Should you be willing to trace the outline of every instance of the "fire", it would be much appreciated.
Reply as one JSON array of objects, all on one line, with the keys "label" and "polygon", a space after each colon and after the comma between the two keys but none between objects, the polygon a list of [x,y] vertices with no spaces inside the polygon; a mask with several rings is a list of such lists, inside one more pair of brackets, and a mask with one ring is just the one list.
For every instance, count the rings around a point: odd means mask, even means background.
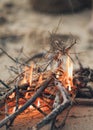
[{"label": "fire", "polygon": [[73,64],[69,57],[67,59],[67,82],[68,90],[71,91],[71,87],[73,86]]},{"label": "fire", "polygon": [[26,84],[27,82],[27,73],[28,67],[25,67],[24,70],[25,71],[24,74],[23,81],[22,79],[21,84]]},{"label": "fire", "polygon": [[29,83],[30,87],[32,84],[32,76],[33,72],[34,64],[32,63],[30,68],[27,67],[27,65],[24,69],[24,76],[22,82],[21,80],[21,84],[24,84]]},{"label": "fire", "polygon": [[18,109],[20,109],[22,106],[23,105],[19,105]]},{"label": "fire", "polygon": [[38,99],[37,103],[37,107],[40,107],[40,100]]},{"label": "fire", "polygon": [[14,107],[12,113],[14,113],[16,109],[16,107]]},{"label": "fire", "polygon": [[31,105],[30,104],[29,109],[33,109],[35,108]]},{"label": "fire", "polygon": [[[29,94],[29,92],[27,92],[25,96],[25,98],[28,98]],[[30,90],[29,86],[27,89],[28,90]]]},{"label": "fire", "polygon": [[11,99],[13,99],[15,97],[15,93],[13,93],[8,97]]},{"label": "fire", "polygon": [[27,82],[25,75],[22,81],[22,84],[26,84]]},{"label": "fire", "polygon": [[[16,111],[16,107],[13,107],[12,113],[14,113]],[[19,105],[18,109],[20,109],[22,106],[23,105]]]},{"label": "fire", "polygon": [[42,75],[42,73],[39,77],[38,84],[41,84],[43,80],[41,79],[43,78]]}]

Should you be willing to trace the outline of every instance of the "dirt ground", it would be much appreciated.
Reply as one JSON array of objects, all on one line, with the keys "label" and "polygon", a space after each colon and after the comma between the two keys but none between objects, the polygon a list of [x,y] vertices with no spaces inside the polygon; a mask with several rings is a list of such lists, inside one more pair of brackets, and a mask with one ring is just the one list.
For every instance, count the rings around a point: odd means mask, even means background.
[{"label": "dirt ground", "polygon": [[[92,35],[89,34],[88,29],[88,25],[90,20],[91,10],[86,10],[78,13],[68,14],[64,15],[64,14],[57,16],[41,14],[36,12],[32,10],[27,0],[21,0],[23,1],[15,0],[0,0],[0,17],[2,16],[5,18],[3,22],[4,23],[0,23],[0,47],[1,47],[5,50],[12,56],[19,59],[21,58],[26,59],[35,53],[42,52],[43,52],[49,48],[48,40],[47,40],[49,36],[57,26],[59,22],[60,18],[62,18],[62,21],[57,32],[63,35],[64,34],[67,36],[72,35],[73,37],[76,36],[77,38],[76,52],[79,53],[79,57],[82,62],[84,66],[93,68],[93,57],[92,59],[93,53],[93,42]],[[93,128],[93,108],[89,106],[85,107],[86,106],[74,106],[71,110],[67,121],[66,124],[62,130],[92,130]],[[9,66],[15,66],[15,64],[6,56],[0,51],[0,79],[6,81],[10,79],[14,76],[15,76],[13,73],[8,70]],[[24,113],[16,119],[14,124],[11,130],[27,130],[28,127],[31,127],[32,123],[29,115]],[[9,1],[13,2],[10,10],[6,5]],[[49,127],[46,127],[45,130],[49,130]],[[5,130],[5,128],[0,128],[0,130]],[[60,119],[61,121],[62,117],[63,119],[64,113]],[[23,54],[19,52],[23,50]],[[77,67],[76,63],[73,67]],[[38,120],[38,118],[34,120]]]}]

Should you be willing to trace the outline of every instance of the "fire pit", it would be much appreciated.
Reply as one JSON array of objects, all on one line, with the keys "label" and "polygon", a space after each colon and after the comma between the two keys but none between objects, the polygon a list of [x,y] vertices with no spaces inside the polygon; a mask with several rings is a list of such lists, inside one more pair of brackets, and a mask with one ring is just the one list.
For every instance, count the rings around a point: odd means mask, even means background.
[{"label": "fire pit", "polygon": [[[9,58],[15,62],[18,66],[17,72],[18,74],[16,78],[6,83],[1,80],[0,79],[0,83],[7,89],[3,89],[0,93],[0,115],[1,113],[3,119],[0,122],[0,128],[6,125],[6,129],[8,129],[12,124],[17,116],[23,112],[27,112],[31,113],[31,116],[35,116],[39,113],[43,116],[41,121],[36,123],[36,125],[31,127],[30,129],[39,129],[46,125],[50,123],[51,125],[50,129],[53,130],[53,129],[57,129],[64,126],[66,120],[69,112],[74,103],[80,104],[93,105],[93,89],[91,84],[93,83],[93,70],[89,68],[84,68],[80,61],[79,60],[76,54],[75,55],[77,60],[80,67],[78,70],[73,70],[73,66],[74,62],[70,54],[71,52],[71,48],[76,44],[76,40],[74,40],[70,45],[66,45],[61,39],[54,40],[52,36],[51,35],[50,42],[50,50],[45,53],[37,54],[29,59],[23,63],[17,61],[1,48],[2,52],[6,54]],[[69,108],[64,119],[60,125],[57,125],[57,119],[60,113],[61,113],[67,108]],[[38,57],[38,56],[42,58],[43,62],[36,63],[35,64],[34,59]],[[31,61],[31,65],[29,65],[30,60]]]}]

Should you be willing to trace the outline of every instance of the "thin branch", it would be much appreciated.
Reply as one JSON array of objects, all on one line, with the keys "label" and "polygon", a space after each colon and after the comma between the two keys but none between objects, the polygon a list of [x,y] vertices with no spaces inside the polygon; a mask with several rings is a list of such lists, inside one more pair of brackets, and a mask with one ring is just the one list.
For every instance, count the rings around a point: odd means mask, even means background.
[{"label": "thin branch", "polygon": [[12,119],[13,120],[21,113],[26,109],[32,104],[33,104],[36,99],[41,95],[42,91],[43,91],[47,88],[49,83],[51,82],[52,78],[49,78],[48,80],[43,83],[37,91],[32,98],[27,101],[21,108],[15,111],[16,112],[12,114],[7,117],[0,122],[0,128],[4,126],[6,123],[10,121],[10,123]]},{"label": "thin branch", "polygon": [[0,79],[0,83],[6,88],[8,89],[11,88]]}]

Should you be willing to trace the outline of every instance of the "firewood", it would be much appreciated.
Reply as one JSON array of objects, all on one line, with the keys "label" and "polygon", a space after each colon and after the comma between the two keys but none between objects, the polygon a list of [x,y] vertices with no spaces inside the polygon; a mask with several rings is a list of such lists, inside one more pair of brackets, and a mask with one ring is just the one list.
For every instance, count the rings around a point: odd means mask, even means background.
[{"label": "firewood", "polygon": [[59,81],[57,86],[61,93],[63,97],[63,102],[59,105],[53,110],[51,111],[53,112],[51,112],[40,122],[34,127],[32,129],[36,128],[36,130],[38,130],[44,126],[45,125],[52,121],[53,119],[57,117],[60,113],[64,111],[64,109],[66,109],[71,103],[69,96],[69,95],[66,90],[61,84]]},{"label": "firewood", "polygon": [[8,116],[0,122],[0,128],[10,121],[10,124],[12,120],[13,120],[21,113],[26,109],[32,104],[34,103],[34,102],[37,98],[38,97],[41,95],[42,91],[44,91],[48,86],[48,85],[52,80],[52,78],[49,78],[48,80],[44,82],[34,95],[31,99],[30,99],[19,109],[18,109],[12,114]]},{"label": "firewood", "polygon": [[92,99],[84,98],[76,98],[75,101],[75,105],[80,105],[89,106],[93,106],[93,97]]}]

